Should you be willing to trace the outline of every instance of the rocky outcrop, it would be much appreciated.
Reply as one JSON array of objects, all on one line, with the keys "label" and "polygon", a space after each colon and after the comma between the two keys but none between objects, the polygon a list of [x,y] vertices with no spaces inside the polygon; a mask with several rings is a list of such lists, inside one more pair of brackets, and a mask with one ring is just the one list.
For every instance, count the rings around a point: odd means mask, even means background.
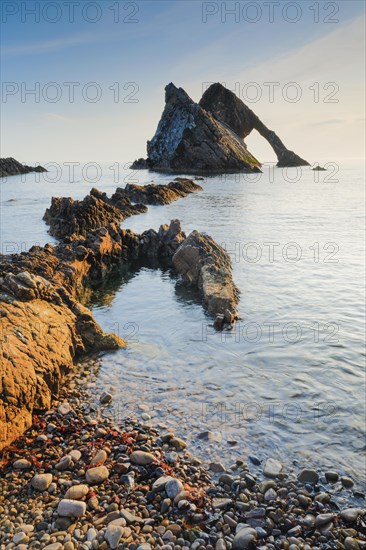
[{"label": "rocky outcrop", "polygon": [[201,186],[195,183],[193,180],[184,178],[176,178],[175,180],[167,185],[158,185],[152,184],[143,186],[132,184],[126,185],[124,192],[127,197],[133,202],[151,205],[165,205],[184,197],[192,193],[203,190]]},{"label": "rocky outcrop", "polygon": [[0,158],[0,177],[4,177],[13,175],[24,174],[31,172],[47,172],[47,170],[41,166],[32,167],[27,165],[23,165],[12,157],[6,158]]},{"label": "rocky outcrop", "polygon": [[183,171],[187,173],[202,172],[247,171],[259,171],[260,163],[249,152],[240,137],[233,132],[231,128],[215,119],[212,115],[192,100],[182,88],[177,88],[171,83],[165,89],[165,97],[166,105],[154,137],[147,145],[147,151],[148,157],[145,164],[141,159],[131,166],[135,169],[148,166],[152,170],[173,171]]},{"label": "rocky outcrop", "polygon": [[123,230],[114,224],[90,233],[85,237],[76,237],[58,246],[32,247],[28,253],[0,257],[0,332],[1,340],[0,363],[0,449],[7,445],[31,425],[32,415],[35,411],[47,409],[53,396],[57,394],[63,376],[72,366],[76,358],[83,354],[125,346],[124,340],[113,334],[105,334],[95,321],[91,313],[79,300],[87,298],[89,290],[98,285],[115,269],[128,262],[144,258],[171,258],[185,237],[177,220],[168,225],[162,226],[158,232],[151,230],[139,235],[127,230]]},{"label": "rocky outcrop", "polygon": [[309,165],[309,163],[292,151],[287,149],[275,132],[267,128],[255,113],[250,109],[232,92],[219,83],[215,83],[208,88],[203,95],[200,101],[200,106],[215,117],[220,122],[229,126],[240,138],[244,139],[255,129],[266,139],[273,149],[278,159],[277,167],[287,167]]},{"label": "rocky outcrop", "polygon": [[209,236],[193,231],[177,250],[173,257],[173,265],[188,284],[197,286],[203,297],[204,303],[208,311],[215,319],[215,328],[220,329],[226,324],[231,325],[237,318],[237,304],[239,300],[239,292],[232,279],[231,266],[231,261],[228,253]]},{"label": "rocky outcrop", "polygon": [[83,200],[75,200],[69,197],[59,198],[53,196],[51,205],[46,211],[43,218],[50,226],[49,233],[61,239],[74,234],[85,236],[90,232],[112,223],[119,223],[130,216],[146,212],[147,210],[146,204],[153,205],[161,205],[168,204],[191,193],[202,190],[202,188],[192,180],[185,178],[177,178],[167,185],[151,184],[144,186],[129,184],[124,188],[117,188],[115,192],[110,198],[104,193],[94,188],[90,192]]},{"label": "rocky outcrop", "polygon": [[111,198],[98,190],[93,188],[87,196],[82,200],[75,200],[69,197],[53,197],[51,205],[46,211],[43,218],[50,226],[49,234],[61,238],[75,234],[80,235],[86,235],[92,231],[105,226],[110,223],[119,223],[130,216],[146,212],[147,208],[142,205],[133,205],[122,189],[117,189]]},{"label": "rocky outcrop", "polygon": [[166,88],[166,105],[154,137],[147,144],[147,159],[139,159],[133,163],[132,168],[141,169],[183,171],[187,173],[202,172],[259,171],[261,164],[248,150],[243,140],[255,129],[269,142],[277,157],[279,167],[286,167],[308,165],[308,162],[286,147],[274,131],[268,129],[255,113],[251,110],[232,92],[219,83],[211,85],[206,91],[197,105],[182,88],[177,88],[171,83]]},{"label": "rocky outcrop", "polygon": [[81,354],[116,348],[125,344],[117,335],[105,334],[95,321],[90,311],[83,306],[64,289],[39,276],[26,271],[21,271],[17,274],[9,273],[0,278],[0,330],[1,341],[0,364],[0,449],[22,434],[31,425],[33,413],[38,410],[47,410],[50,406],[52,397],[58,393],[62,377],[71,367],[75,358]]},{"label": "rocky outcrop", "polygon": [[162,225],[158,232],[151,229],[139,235],[113,224],[89,233],[86,237],[74,235],[55,247],[48,245],[44,247],[34,246],[26,253],[0,257],[0,334],[2,343],[0,353],[0,450],[21,434],[31,423],[32,415],[35,411],[47,409],[53,396],[57,394],[63,374],[71,368],[76,358],[83,354],[123,346],[124,342],[117,335],[105,334],[95,321],[91,313],[81,302],[87,300],[92,289],[102,283],[112,272],[128,263],[162,259],[170,261],[190,284],[198,285],[209,313],[220,318],[214,323],[220,329],[225,321],[231,323],[236,317],[237,290],[232,282],[230,260],[226,252],[209,237],[194,232],[187,238],[181,228],[179,220],[174,220],[168,225]]}]

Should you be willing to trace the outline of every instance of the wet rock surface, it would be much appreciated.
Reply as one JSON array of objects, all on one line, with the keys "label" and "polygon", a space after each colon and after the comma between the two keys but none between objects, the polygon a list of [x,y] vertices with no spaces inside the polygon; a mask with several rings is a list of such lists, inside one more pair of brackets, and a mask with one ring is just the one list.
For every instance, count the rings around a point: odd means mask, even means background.
[{"label": "wet rock surface", "polygon": [[259,171],[261,165],[247,149],[245,144],[235,132],[229,127],[220,122],[198,104],[194,102],[182,88],[178,88],[171,83],[165,87],[165,108],[154,137],[147,143],[147,161],[138,160],[132,166],[133,170],[148,166],[151,170],[176,171],[183,171],[186,173],[207,172],[240,171]]},{"label": "wet rock surface", "polygon": [[47,172],[46,169],[39,165],[34,167],[22,164],[12,157],[6,158],[0,158],[0,177],[12,176],[13,175],[25,174],[31,172]]},{"label": "wet rock surface", "polygon": [[187,283],[198,287],[203,297],[204,303],[208,311],[215,319],[215,328],[221,329],[225,325],[231,325],[237,318],[237,304],[239,300],[239,292],[233,281],[231,271],[231,262],[229,254],[209,236],[193,231],[177,250],[173,257],[173,265]]},{"label": "wet rock surface", "polygon": [[[175,434],[160,432],[152,426],[141,425],[134,417],[116,419],[112,409],[100,406],[97,393],[82,376],[78,385],[69,375],[59,398],[71,404],[68,414],[59,413],[58,403],[44,415],[35,417],[35,424],[3,454],[0,469],[0,548],[80,549],[84,550],[116,548],[169,550],[188,549],[229,550],[251,548],[296,550],[325,549],[361,549],[366,547],[365,506],[352,507],[345,505],[350,493],[340,486],[318,484],[305,486],[297,481],[298,472],[281,464],[281,475],[275,479],[262,478],[261,468],[252,473],[244,460],[237,460],[214,477],[209,468],[186,449],[179,451],[172,444]],[[90,476],[92,460],[102,452],[107,456],[103,469],[104,475],[96,480]],[[61,473],[56,467],[65,456],[74,456],[75,462]],[[120,465],[134,481],[134,485],[125,485]],[[14,466],[20,460],[29,461],[29,469],[21,471]],[[327,498],[323,503],[319,497],[325,494]],[[174,463],[169,459],[173,452],[175,457]],[[42,487],[37,483],[42,480],[46,482]],[[147,456],[149,460],[135,460]]]}]

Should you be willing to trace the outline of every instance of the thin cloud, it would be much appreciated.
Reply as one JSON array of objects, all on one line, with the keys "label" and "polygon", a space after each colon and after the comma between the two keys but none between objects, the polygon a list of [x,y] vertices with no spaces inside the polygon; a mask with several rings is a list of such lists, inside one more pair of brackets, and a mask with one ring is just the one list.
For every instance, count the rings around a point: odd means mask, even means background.
[{"label": "thin cloud", "polygon": [[312,123],[308,123],[307,126],[319,126],[330,125],[347,123],[348,121],[345,119],[327,119],[329,120],[324,120]]},{"label": "thin cloud", "polygon": [[37,54],[42,54],[61,50],[75,46],[84,44],[88,44],[99,41],[104,38],[99,35],[83,34],[78,34],[75,35],[57,39],[39,42],[16,44],[17,45],[6,46],[2,48],[2,54],[10,56],[16,55]]}]

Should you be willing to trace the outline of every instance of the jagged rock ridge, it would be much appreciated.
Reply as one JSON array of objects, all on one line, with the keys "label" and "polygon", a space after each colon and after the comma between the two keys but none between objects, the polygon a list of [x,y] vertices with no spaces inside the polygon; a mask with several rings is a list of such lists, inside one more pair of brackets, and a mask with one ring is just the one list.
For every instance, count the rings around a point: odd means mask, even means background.
[{"label": "jagged rock ridge", "polygon": [[24,174],[31,172],[47,172],[47,170],[41,166],[32,167],[27,165],[23,165],[15,159],[11,157],[6,158],[0,158],[0,177],[4,177],[13,175]]},{"label": "jagged rock ridge", "polygon": [[152,184],[142,186],[128,183],[125,188],[117,188],[114,194],[109,198],[106,193],[93,188],[83,200],[75,200],[70,197],[52,197],[51,205],[46,211],[43,218],[50,226],[49,232],[60,239],[75,234],[85,236],[91,231],[105,226],[110,223],[119,223],[130,216],[146,212],[147,210],[146,204],[153,205],[160,205],[167,204],[184,197],[193,192],[201,191],[202,187],[197,184],[192,180],[184,178],[178,178],[166,185]]}]

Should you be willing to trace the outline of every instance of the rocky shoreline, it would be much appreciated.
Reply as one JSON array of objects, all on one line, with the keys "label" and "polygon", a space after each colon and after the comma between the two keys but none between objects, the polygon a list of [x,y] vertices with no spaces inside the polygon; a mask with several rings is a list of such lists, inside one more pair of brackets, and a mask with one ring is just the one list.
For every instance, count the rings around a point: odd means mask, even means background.
[{"label": "rocky shoreline", "polygon": [[[52,400],[58,393],[63,376],[80,356],[88,353],[123,347],[126,343],[116,335],[104,333],[84,304],[92,291],[113,273],[133,262],[166,260],[187,283],[196,287],[202,294],[203,304],[215,320],[215,328],[222,329],[225,324],[231,325],[237,317],[236,309],[238,294],[231,275],[231,263],[228,254],[209,237],[195,232],[187,238],[178,220],[173,220],[170,225],[162,225],[158,232],[151,229],[140,235],[128,230],[121,229],[115,222],[89,233],[86,237],[74,234],[59,245],[33,246],[29,252],[0,257],[0,331],[2,342],[0,357],[0,449],[9,444],[23,433],[31,424],[33,412],[49,409]],[[187,239],[186,248],[180,250]]]},{"label": "rocky shoreline", "polygon": [[97,393],[93,384],[78,371],[79,383],[75,383],[70,374],[58,400],[45,415],[35,417],[32,427],[13,445],[2,452],[0,474],[0,550],[35,548],[51,550],[97,549],[166,550],[240,550],[257,548],[266,549],[304,550],[329,548],[356,550],[366,548],[365,508],[338,505],[337,492],[349,496],[353,483],[349,478],[341,478],[334,472],[319,473],[308,469],[289,470],[270,456],[263,464],[255,456],[245,457],[226,468],[219,462],[204,463],[189,453],[186,443],[160,425],[158,429],[152,426],[146,407],[141,403],[139,418],[120,418],[114,413],[112,393]]}]

